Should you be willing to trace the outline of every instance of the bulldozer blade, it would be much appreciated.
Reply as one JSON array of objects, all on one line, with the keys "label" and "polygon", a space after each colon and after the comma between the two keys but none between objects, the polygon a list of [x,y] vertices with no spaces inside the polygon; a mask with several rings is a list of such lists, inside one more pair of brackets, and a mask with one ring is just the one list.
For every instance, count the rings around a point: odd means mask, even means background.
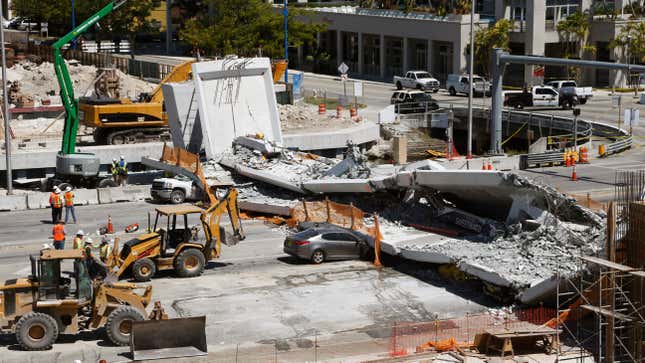
[{"label": "bulldozer blade", "polygon": [[156,359],[185,357],[207,355],[207,347],[205,331],[205,316],[181,318],[163,320],[132,321],[132,325],[130,345],[132,360],[149,360]]}]

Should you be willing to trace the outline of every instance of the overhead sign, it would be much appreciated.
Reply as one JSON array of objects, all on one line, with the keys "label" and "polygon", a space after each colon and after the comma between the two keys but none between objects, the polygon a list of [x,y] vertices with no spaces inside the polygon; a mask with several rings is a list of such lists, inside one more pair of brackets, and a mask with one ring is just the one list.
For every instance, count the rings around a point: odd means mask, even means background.
[{"label": "overhead sign", "polygon": [[339,65],[338,70],[341,74],[347,74],[349,67],[343,62]]},{"label": "overhead sign", "polygon": [[363,83],[361,82],[355,82],[353,83],[354,87],[354,96],[357,97],[362,97],[363,95]]}]

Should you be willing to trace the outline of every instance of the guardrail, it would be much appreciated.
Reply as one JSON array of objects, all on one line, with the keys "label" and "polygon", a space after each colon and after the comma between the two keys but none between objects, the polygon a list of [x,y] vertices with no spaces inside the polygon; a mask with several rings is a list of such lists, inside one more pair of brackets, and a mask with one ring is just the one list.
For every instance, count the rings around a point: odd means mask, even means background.
[{"label": "guardrail", "polygon": [[551,152],[532,154],[520,155],[520,169],[526,169],[532,166],[540,167],[544,166],[548,164],[548,166],[561,165],[565,163],[564,157],[564,153],[560,151]]},{"label": "guardrail", "polygon": [[602,146],[604,146],[604,152],[599,153],[601,158],[603,157],[630,149],[633,143],[633,137],[629,135],[629,137],[622,139],[606,145],[602,145],[600,149],[602,151]]}]

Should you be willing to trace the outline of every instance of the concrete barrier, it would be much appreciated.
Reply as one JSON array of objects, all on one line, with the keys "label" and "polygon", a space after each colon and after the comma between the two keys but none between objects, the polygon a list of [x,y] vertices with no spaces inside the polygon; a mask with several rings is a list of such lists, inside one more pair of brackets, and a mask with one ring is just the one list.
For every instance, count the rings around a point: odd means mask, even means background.
[{"label": "concrete barrier", "polygon": [[96,189],[77,189],[73,191],[75,196],[74,203],[76,205],[95,205],[99,204],[98,193]]},{"label": "concrete barrier", "polygon": [[4,196],[0,196],[0,211],[6,211],[25,210],[27,207],[27,195],[6,195]]},{"label": "concrete barrier", "polygon": [[150,186],[146,185],[138,186],[140,185],[133,185],[120,188],[102,188],[98,189],[98,200],[99,204],[106,204],[120,202],[131,202],[144,200],[150,198]]},{"label": "concrete barrier", "polygon": [[27,194],[27,209],[41,209],[50,207],[49,200],[49,193],[43,192],[35,192]]}]

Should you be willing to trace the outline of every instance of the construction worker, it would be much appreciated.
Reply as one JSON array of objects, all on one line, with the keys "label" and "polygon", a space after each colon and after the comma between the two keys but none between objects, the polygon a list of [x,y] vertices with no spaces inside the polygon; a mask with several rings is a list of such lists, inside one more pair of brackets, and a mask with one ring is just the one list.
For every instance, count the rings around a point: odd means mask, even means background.
[{"label": "construction worker", "polygon": [[69,186],[68,186],[65,191],[64,197],[65,205],[65,223],[67,224],[70,213],[73,219],[73,224],[77,224],[77,220],[75,214],[74,197],[75,197],[71,187]]},{"label": "construction worker", "polygon": [[55,186],[50,194],[49,201],[52,211],[52,224],[55,224],[58,220],[62,219],[62,212],[63,202],[61,196],[61,192],[59,188]]},{"label": "construction worker", "polygon": [[83,230],[79,230],[73,240],[73,249],[82,249],[84,244],[84,241],[83,241],[85,234]]},{"label": "construction worker", "polygon": [[120,179],[121,179],[119,185],[123,185],[123,186],[127,185],[127,160],[126,162],[123,155],[121,155],[118,167]]},{"label": "construction worker", "polygon": [[54,248],[58,250],[62,250],[64,249],[65,239],[64,221],[60,220],[58,220],[56,224],[54,226],[52,230],[53,237],[54,243]]},{"label": "construction worker", "polygon": [[119,181],[119,167],[118,162],[116,158],[113,158],[111,167],[111,171],[113,178],[114,182],[118,185],[120,184]]},{"label": "construction worker", "polygon": [[100,247],[99,246],[100,252],[100,260],[105,263],[112,250],[112,246],[109,243],[108,238],[104,236],[102,239]]}]

